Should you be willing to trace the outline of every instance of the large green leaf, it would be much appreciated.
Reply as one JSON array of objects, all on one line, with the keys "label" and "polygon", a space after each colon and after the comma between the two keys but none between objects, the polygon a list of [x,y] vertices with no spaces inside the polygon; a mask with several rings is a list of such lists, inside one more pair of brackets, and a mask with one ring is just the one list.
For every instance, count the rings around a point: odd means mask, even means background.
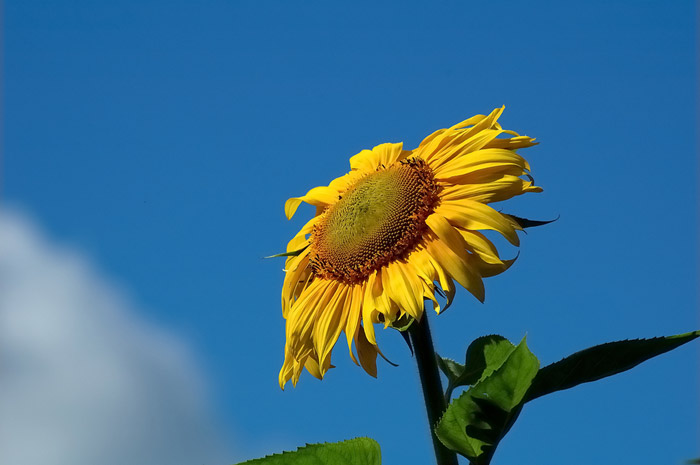
[{"label": "large green leaf", "polygon": [[477,338],[469,346],[466,353],[464,365],[447,358],[438,356],[438,365],[448,379],[448,384],[446,390],[446,401],[449,402],[453,390],[458,387],[476,384],[480,380],[499,368],[516,348],[510,341],[499,335],[488,335]]},{"label": "large green leaf", "polygon": [[[539,368],[539,362],[527,347],[525,338],[519,345],[510,351],[500,366],[493,371],[487,373],[486,369],[482,371],[478,382],[451,403],[435,428],[436,435],[445,446],[465,456],[475,465],[484,465],[488,464],[499,441],[508,431],[520,412],[524,398]],[[497,346],[502,346],[502,341],[493,340]]]},{"label": "large green leaf", "polygon": [[292,452],[286,452],[244,462],[238,465],[361,465],[380,465],[381,461],[379,444],[371,438],[362,437],[335,443],[309,444]]},{"label": "large green leaf", "polygon": [[559,361],[543,368],[539,371],[527,396],[527,401],[558,391],[571,388],[580,384],[595,381],[630,369],[651,358],[669,351],[700,336],[700,331],[696,331],[679,335],[646,339],[628,340],[607,343],[589,348],[573,354]]}]

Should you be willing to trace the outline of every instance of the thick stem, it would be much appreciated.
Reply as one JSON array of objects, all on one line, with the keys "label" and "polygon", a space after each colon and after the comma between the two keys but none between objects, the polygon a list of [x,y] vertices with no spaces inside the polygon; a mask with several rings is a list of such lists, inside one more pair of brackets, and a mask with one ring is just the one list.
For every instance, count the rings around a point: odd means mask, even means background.
[{"label": "thick stem", "polygon": [[409,327],[408,332],[414,349],[426,407],[431,436],[438,465],[458,465],[456,454],[445,447],[439,440],[434,432],[434,428],[447,407],[445,401],[435,352],[428,323],[428,315],[424,314],[420,321],[416,321]]}]

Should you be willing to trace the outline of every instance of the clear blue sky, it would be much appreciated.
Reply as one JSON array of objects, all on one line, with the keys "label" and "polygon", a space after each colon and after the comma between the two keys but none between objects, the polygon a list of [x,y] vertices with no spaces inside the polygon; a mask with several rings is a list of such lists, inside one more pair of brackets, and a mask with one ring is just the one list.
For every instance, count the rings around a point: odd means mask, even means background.
[{"label": "clear blue sky", "polygon": [[[505,104],[503,126],[537,138],[541,145],[523,151],[543,192],[521,197],[503,206],[505,211],[529,217],[561,220],[525,235],[518,261],[506,274],[488,279],[485,305],[462,291],[450,311],[431,321],[439,353],[460,359],[469,340],[495,332],[517,341],[526,333],[530,347],[544,365],[587,346],[612,340],[680,333],[698,328],[697,10],[693,1],[490,2],[378,3],[283,2],[29,1],[5,1],[5,128],[3,201],[28,211],[54,240],[78,246],[104,273],[130,291],[146,319],[189,341],[208,382],[223,436],[234,448],[230,463],[313,442],[368,436],[381,442],[384,464],[431,463],[432,453],[414,362],[397,332],[378,332],[382,349],[399,368],[380,362],[376,381],[351,363],[343,346],[334,352],[334,368],[321,383],[305,374],[297,388],[280,391],[276,376],[283,360],[284,328],[279,299],[283,262],[261,258],[278,252],[314,211],[308,206],[290,223],[284,218],[283,202],[348,171],[348,157],[380,143],[403,141],[410,149],[432,131]],[[621,375],[535,401],[527,407],[495,457],[494,464],[676,463],[700,454],[698,352],[697,341]]]}]

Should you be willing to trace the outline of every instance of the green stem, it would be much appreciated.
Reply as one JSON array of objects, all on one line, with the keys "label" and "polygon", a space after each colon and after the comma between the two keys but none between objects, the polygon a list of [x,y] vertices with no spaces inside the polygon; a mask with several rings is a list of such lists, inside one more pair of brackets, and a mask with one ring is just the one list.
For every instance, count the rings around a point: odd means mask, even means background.
[{"label": "green stem", "polygon": [[435,352],[428,323],[428,316],[426,312],[420,321],[416,321],[409,327],[408,331],[414,350],[426,406],[429,425],[437,463],[439,465],[458,465],[456,454],[445,447],[439,440],[434,431],[434,427],[442,416],[447,407],[445,401]]}]

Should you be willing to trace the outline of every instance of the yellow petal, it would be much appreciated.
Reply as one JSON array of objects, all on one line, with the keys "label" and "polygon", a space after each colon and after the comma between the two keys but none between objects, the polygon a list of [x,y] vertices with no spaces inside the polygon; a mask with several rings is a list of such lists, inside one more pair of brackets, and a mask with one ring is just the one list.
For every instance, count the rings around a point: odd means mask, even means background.
[{"label": "yellow petal", "polygon": [[500,233],[510,242],[514,245],[519,245],[519,239],[515,230],[511,222],[503,215],[487,205],[469,200],[465,199],[457,205],[451,204],[439,205],[435,210],[435,214],[441,215],[448,219],[450,223],[463,229],[472,230],[494,230]]},{"label": "yellow petal", "polygon": [[281,389],[284,390],[284,385],[292,378],[293,362],[294,362],[293,358],[288,350],[285,350],[285,359],[281,369],[280,370],[278,380]]},{"label": "yellow petal", "polygon": [[364,297],[364,290],[363,285],[359,284],[352,287],[351,305],[349,313],[346,320],[345,331],[350,356],[355,364],[359,364],[353,352],[352,345],[357,328],[360,322],[362,304]]},{"label": "yellow petal", "polygon": [[[421,245],[409,255],[407,262],[404,264],[410,275],[419,277],[418,281],[422,287],[422,296],[432,301],[434,310],[439,314],[441,307],[435,296],[436,288],[435,281],[439,279],[439,275],[432,262],[429,254],[423,245]],[[443,271],[441,280],[447,279]]]},{"label": "yellow petal", "polygon": [[461,143],[477,134],[481,131],[488,129],[501,129],[496,122],[504,110],[504,107],[493,110],[489,116],[477,115],[459,123],[447,129],[443,129],[435,132],[429,136],[422,142],[417,150],[421,157],[432,164],[436,160],[444,156],[446,148]]},{"label": "yellow petal", "polygon": [[387,266],[386,271],[383,275],[383,279],[389,282],[388,290],[393,301],[397,303],[400,309],[411,316],[418,319],[422,313],[423,304],[422,293],[422,287],[416,275],[409,276],[402,263],[397,261],[392,263]]},{"label": "yellow petal", "polygon": [[[483,302],[485,295],[483,283],[480,276],[471,268],[469,261],[469,257],[466,250],[454,250],[443,241],[442,237],[438,236],[432,240],[428,241],[427,246],[428,251],[437,263],[445,269],[447,273],[481,301]],[[437,224],[445,219],[440,219],[438,215],[430,215],[437,217],[432,221],[433,225],[429,225],[433,231],[436,229],[441,230],[442,235],[449,234],[443,224],[439,225]],[[453,238],[449,242],[454,242]]]},{"label": "yellow petal", "polygon": [[456,290],[452,278],[446,273],[444,269],[430,254],[426,247],[422,247],[419,253],[420,260],[421,266],[425,266],[426,261],[429,265],[433,277],[430,281],[432,287],[432,281],[437,281],[446,297],[446,304],[441,310],[438,306],[436,310],[438,313],[447,309],[450,305],[454,297]]},{"label": "yellow petal", "polygon": [[460,228],[455,228],[463,238],[467,245],[467,249],[476,254],[484,261],[491,264],[500,265],[503,263],[499,256],[496,248],[492,242],[486,238],[483,234],[476,231],[465,230]]},{"label": "yellow petal", "polygon": [[312,189],[304,196],[288,199],[285,204],[285,212],[287,219],[291,219],[302,201],[318,207],[326,207],[337,202],[339,194],[337,190],[331,188],[326,186],[320,186]]},{"label": "yellow petal", "polygon": [[350,165],[352,170],[357,170],[370,172],[375,170],[380,164],[378,154],[371,150],[365,149],[350,158]]},{"label": "yellow petal", "polygon": [[470,157],[485,146],[503,132],[502,130],[488,129],[479,132],[464,141],[456,141],[444,147],[436,157],[430,162],[430,166],[437,174],[443,166],[448,165],[455,160]]},{"label": "yellow petal", "polygon": [[475,258],[472,262],[473,266],[477,269],[479,274],[484,277],[491,277],[499,274],[505,271],[512,266],[512,264],[516,261],[517,257],[513,259],[507,260],[503,260],[502,264],[495,264],[487,263],[474,257]]},{"label": "yellow petal", "polygon": [[287,272],[284,279],[282,297],[283,315],[285,318],[290,306],[297,295],[297,290],[299,286],[304,284],[310,278],[310,270],[308,269],[309,261],[309,254],[308,249],[302,252],[299,256],[295,257],[296,261],[289,263],[290,267]]},{"label": "yellow petal", "polygon": [[304,364],[305,367],[310,374],[316,378],[320,380],[323,378],[324,370],[323,372],[317,360],[314,359],[314,357],[308,357]]},{"label": "yellow petal", "polygon": [[314,325],[312,336],[314,343],[315,350],[321,366],[324,366],[329,358],[331,350],[339,338],[341,330],[345,327],[349,308],[348,296],[351,290],[350,286],[341,284],[336,290],[333,297],[319,315]]},{"label": "yellow petal", "polygon": [[535,139],[530,137],[524,136],[520,136],[513,131],[503,131],[506,133],[515,135],[515,137],[506,138],[500,139],[495,139],[488,143],[485,147],[488,148],[500,148],[513,150],[517,149],[530,147],[536,145]]},{"label": "yellow petal", "polygon": [[426,223],[430,228],[438,237],[444,243],[457,254],[461,257],[466,257],[466,245],[463,239],[451,224],[442,216],[438,214],[432,214],[426,219]]},{"label": "yellow petal", "polygon": [[430,257],[426,250],[424,245],[421,244],[408,256],[408,264],[410,264],[415,274],[422,278],[426,283],[431,284],[438,279],[438,276],[430,261]]},{"label": "yellow petal", "polygon": [[405,155],[402,149],[404,143],[385,143],[374,147],[372,150],[364,150],[350,158],[350,165],[352,170],[357,170],[369,172],[375,171],[378,167],[385,166],[389,166],[398,160],[402,159],[402,155]]},{"label": "yellow petal", "polygon": [[475,124],[471,130],[472,133],[483,130],[496,127],[500,128],[497,123],[497,121],[503,113],[505,106],[494,109],[487,117]]},{"label": "yellow petal", "polygon": [[303,358],[313,351],[312,333],[314,326],[316,320],[333,296],[338,286],[337,282],[326,280],[315,280],[311,285],[307,293],[303,294],[298,301],[293,304],[288,314],[286,328],[287,342],[294,357],[303,363]]},{"label": "yellow petal", "polygon": [[447,130],[451,131],[455,131],[461,129],[467,129],[475,127],[482,127],[485,125],[480,123],[485,122],[487,115],[480,114],[471,117],[452,126]]},{"label": "yellow petal", "polygon": [[389,166],[397,161],[401,158],[402,152],[403,143],[386,143],[376,146],[371,150],[376,153],[379,161],[379,164],[385,166]]},{"label": "yellow petal", "polygon": [[[328,187],[335,190],[341,194],[346,191],[349,187],[355,183],[357,179],[365,175],[367,173],[364,171],[351,171],[346,174],[331,181]],[[374,167],[373,169],[370,171],[374,171]]]},{"label": "yellow petal", "polygon": [[356,334],[355,341],[359,360],[362,367],[368,374],[376,378],[377,376],[377,369],[376,364],[377,350],[376,345],[369,342],[364,331],[362,326],[359,326]]},{"label": "yellow petal", "polygon": [[[366,316],[368,321],[372,323],[380,323],[379,316],[381,315],[384,319],[385,325],[396,320],[400,311],[399,305],[390,297],[391,293],[388,266],[377,271],[376,276],[372,288],[373,309]],[[373,329],[368,335],[369,341],[376,345],[376,339],[375,341]]]},{"label": "yellow petal", "polygon": [[528,192],[542,192],[541,188],[533,185],[531,181],[524,180],[517,176],[507,175],[497,175],[487,182],[467,184],[460,184],[446,187],[443,191],[441,197],[442,202],[453,201],[459,202],[463,199],[468,199],[483,203],[491,203],[506,200],[518,195]]},{"label": "yellow petal", "polygon": [[381,285],[380,270],[371,274],[366,281],[362,310],[362,321],[369,340],[372,344],[376,344],[376,341],[371,317],[372,313],[378,306],[375,299],[375,292],[381,295]]},{"label": "yellow petal", "polygon": [[517,170],[519,175],[529,171],[530,167],[526,160],[511,150],[493,148],[491,149],[483,149],[472,153],[467,156],[454,158],[440,167],[434,170],[436,180],[447,180],[459,177],[463,177],[475,172],[489,169],[493,172],[498,169]]}]

